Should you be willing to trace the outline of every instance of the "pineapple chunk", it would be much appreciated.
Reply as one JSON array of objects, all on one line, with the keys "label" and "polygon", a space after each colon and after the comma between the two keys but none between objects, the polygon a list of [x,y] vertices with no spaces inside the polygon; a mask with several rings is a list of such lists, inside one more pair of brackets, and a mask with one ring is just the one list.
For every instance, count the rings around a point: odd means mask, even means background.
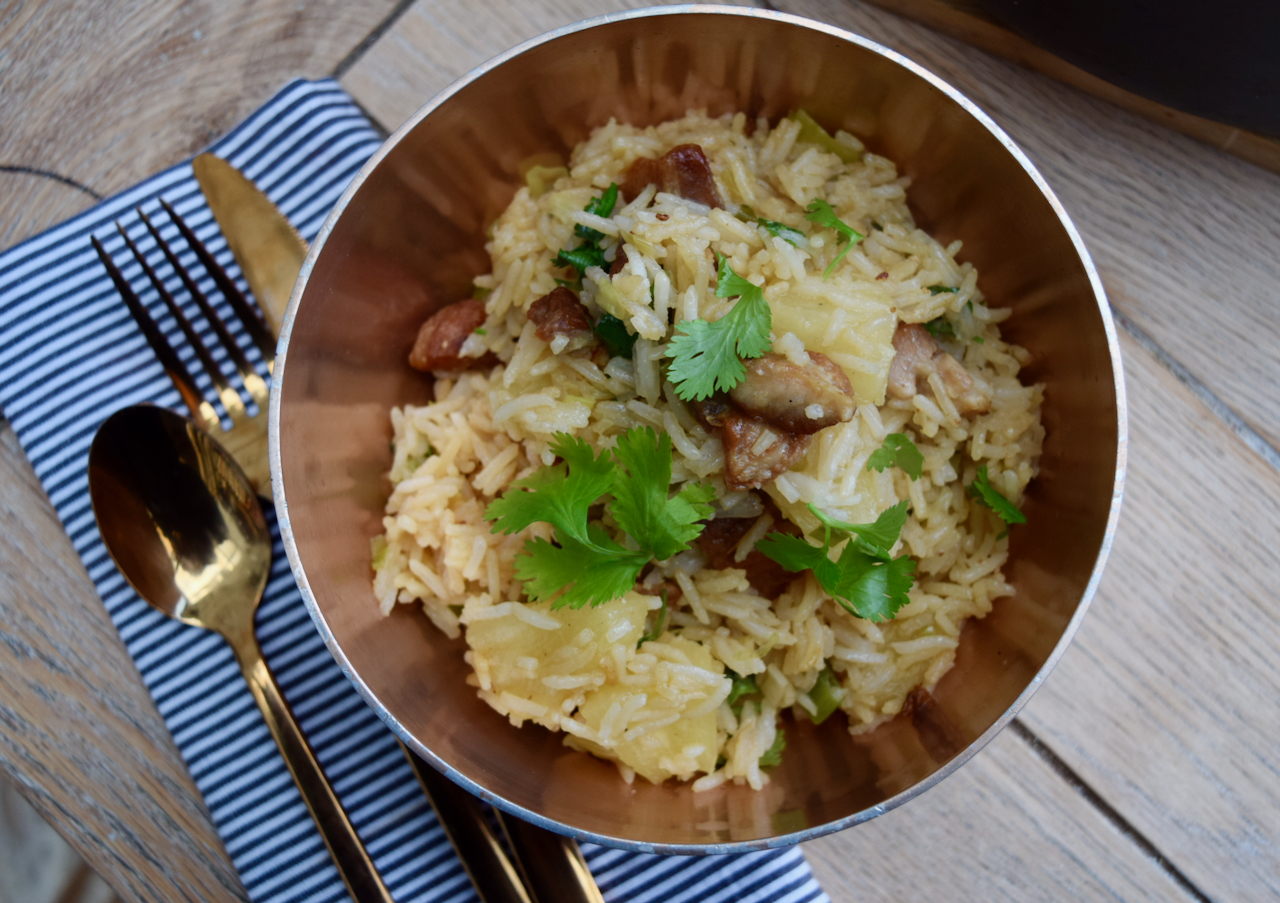
[{"label": "pineapple chunk", "polygon": [[819,275],[810,275],[770,301],[774,335],[793,332],[809,350],[823,353],[843,368],[849,378],[858,403],[883,404],[889,369],[895,353],[892,340],[897,321],[893,299],[886,289],[872,282],[854,281],[838,275],[825,283]]},{"label": "pineapple chunk", "polygon": [[[549,718],[535,720],[554,728],[554,716],[565,701],[604,684],[607,677],[604,663],[612,647],[620,644],[632,650],[643,634],[650,597],[633,591],[622,598],[596,607],[552,611],[550,602],[527,604],[529,609],[560,624],[558,628],[536,626],[513,614],[471,621],[466,610],[463,614],[467,643],[486,663],[493,693],[507,692],[549,708]],[[556,678],[589,677],[582,686],[557,686]]]},{"label": "pineapple chunk", "polygon": [[[616,758],[653,783],[660,783],[669,777],[688,779],[698,772],[709,773],[714,770],[717,757],[717,732],[715,710],[695,716],[684,715],[685,710],[702,704],[720,688],[718,680],[705,693],[695,694],[681,705],[675,704],[652,688],[610,685],[589,694],[579,710],[579,716],[592,728],[599,732],[615,703],[624,712],[637,705],[636,697],[643,695],[647,698],[638,711],[659,716],[681,715],[675,722],[639,735],[630,740],[623,740],[620,729],[611,737],[609,746],[579,740],[574,742],[605,758]],[[723,666],[714,660],[709,650],[695,642],[667,634],[659,642],[682,653],[693,666],[718,675],[723,674]]]}]

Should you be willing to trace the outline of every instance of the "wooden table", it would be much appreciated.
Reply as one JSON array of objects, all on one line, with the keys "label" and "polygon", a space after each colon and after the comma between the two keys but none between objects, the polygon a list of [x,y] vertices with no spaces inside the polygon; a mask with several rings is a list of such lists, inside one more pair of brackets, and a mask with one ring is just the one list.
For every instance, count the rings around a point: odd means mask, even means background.
[{"label": "wooden table", "polygon": [[[1280,316],[1280,177],[881,9],[846,0],[780,0],[769,5],[850,29],[899,50],[950,81],[997,119],[1040,168],[1083,233],[1119,318],[1131,412],[1130,478],[1120,531],[1102,587],[1073,646],[1018,720],[964,768],[922,797],[864,826],[806,844],[806,852],[833,900],[1262,900],[1280,896],[1280,622],[1273,585],[1280,572]],[[332,75],[388,130],[456,76],[526,37],[580,18],[635,4],[621,0],[464,0],[289,3],[233,0],[217,5],[135,0],[98,5],[52,0],[43,4],[0,4],[0,246],[9,246],[199,149],[265,100],[290,77]],[[238,900],[244,895],[175,748],[7,424],[0,424],[0,501],[6,526],[0,545],[0,768],[128,900]]]}]

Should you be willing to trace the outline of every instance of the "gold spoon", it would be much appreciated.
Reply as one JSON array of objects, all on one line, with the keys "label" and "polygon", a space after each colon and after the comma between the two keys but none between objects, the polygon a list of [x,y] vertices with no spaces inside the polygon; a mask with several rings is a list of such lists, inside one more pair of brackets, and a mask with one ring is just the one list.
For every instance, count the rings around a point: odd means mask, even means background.
[{"label": "gold spoon", "polygon": [[103,540],[124,576],[145,600],[169,616],[219,633],[230,643],[244,676],[353,899],[361,903],[392,903],[392,899],[328,782],[262,656],[254,631],[254,615],[264,589],[271,564],[271,542],[260,503],[241,469],[221,446],[191,421],[166,409],[143,404],[116,412],[100,427],[91,447],[88,472],[91,501]]}]

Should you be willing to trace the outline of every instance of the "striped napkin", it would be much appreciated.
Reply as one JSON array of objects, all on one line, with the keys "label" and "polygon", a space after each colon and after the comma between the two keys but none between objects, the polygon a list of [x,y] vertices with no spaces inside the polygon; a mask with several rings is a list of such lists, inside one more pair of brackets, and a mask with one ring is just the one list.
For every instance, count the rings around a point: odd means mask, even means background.
[{"label": "striped napkin", "polygon": [[[98,235],[119,264],[131,259],[112,223],[120,219],[143,250],[155,249],[133,209],[155,210],[160,195],[169,201],[234,277],[240,274],[185,162],[0,255],[0,401],[187,763],[252,901],[343,901],[348,895],[222,638],[170,620],[143,603],[118,572],[97,533],[87,490],[87,452],[99,423],[120,407],[148,401],[183,411],[183,404],[90,246],[89,235]],[[271,512],[274,563],[256,625],[263,652],[353,822],[397,901],[473,902],[474,892],[394,739],[341,673],[308,617],[286,559]],[[374,127],[334,80],[293,82],[212,148],[265,190],[306,239],[312,239],[345,186],[382,141]],[[585,856],[609,903],[828,903],[798,848],[706,857],[660,856],[584,844]],[[139,265],[122,267],[136,290],[157,316],[161,303]],[[172,344],[194,357],[168,315],[159,319]],[[168,265],[156,267],[177,298],[186,296]],[[215,302],[221,297],[209,278],[201,288]],[[191,304],[187,314],[201,328],[198,313]],[[217,346],[206,324],[201,337]],[[191,253],[183,262],[201,273]],[[228,304],[217,311],[232,323]]]}]

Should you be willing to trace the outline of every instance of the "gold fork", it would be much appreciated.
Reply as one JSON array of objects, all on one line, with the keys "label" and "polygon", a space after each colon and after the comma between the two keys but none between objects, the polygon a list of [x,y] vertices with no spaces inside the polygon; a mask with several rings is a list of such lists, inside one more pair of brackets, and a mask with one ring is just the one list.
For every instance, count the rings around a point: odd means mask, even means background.
[{"label": "gold fork", "polygon": [[[97,237],[90,236],[94,247],[130,311],[195,420],[227,448],[260,495],[270,496],[267,445],[268,386],[229,332],[227,326],[150,217],[139,207],[136,212],[216,335],[239,376],[241,384],[258,411],[251,415],[239,391],[230,381],[177,302],[121,221],[114,224],[134,257],[142,267],[210,379],[231,426],[227,430],[214,404],[204,395],[193,375]],[[274,340],[257,311],[171,205],[162,199],[159,203],[229,303],[270,371],[274,360]]]}]

